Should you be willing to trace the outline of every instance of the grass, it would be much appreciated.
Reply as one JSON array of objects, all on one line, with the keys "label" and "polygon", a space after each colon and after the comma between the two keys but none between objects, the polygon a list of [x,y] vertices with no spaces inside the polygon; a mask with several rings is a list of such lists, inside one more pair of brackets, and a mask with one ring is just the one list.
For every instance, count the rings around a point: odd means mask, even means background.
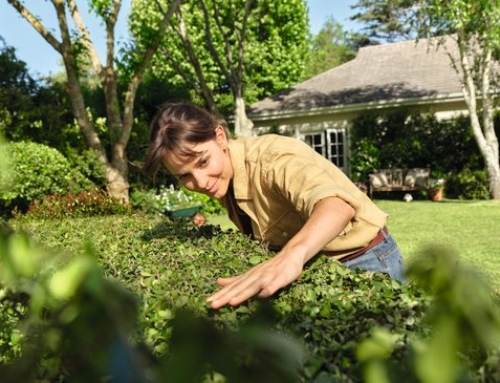
[{"label": "grass", "polygon": [[386,200],[377,202],[378,206],[390,215],[388,226],[391,232],[397,241],[404,257],[409,259],[418,255],[427,244],[438,244],[454,249],[463,263],[473,267],[485,277],[493,287],[497,293],[500,292],[500,241],[498,240],[500,231],[500,203],[493,201],[446,201],[437,203],[428,201],[415,201],[410,203]]},{"label": "grass", "polygon": [[[375,200],[376,204],[390,215],[388,223],[389,230],[397,241],[405,259],[410,259],[419,255],[427,245],[438,244],[454,249],[462,262],[474,268],[488,279],[496,293],[500,293],[500,202],[490,201],[464,201],[448,200],[440,202],[422,201],[413,201],[409,203],[403,201],[385,200]],[[224,229],[235,228],[226,216],[217,216],[209,219],[209,223],[219,225]]]}]

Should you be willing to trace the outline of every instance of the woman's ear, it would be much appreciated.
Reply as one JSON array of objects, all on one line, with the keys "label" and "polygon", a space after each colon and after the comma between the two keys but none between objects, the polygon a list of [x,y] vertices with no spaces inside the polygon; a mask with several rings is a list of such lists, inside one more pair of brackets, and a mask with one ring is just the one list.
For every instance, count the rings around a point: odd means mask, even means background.
[{"label": "woman's ear", "polygon": [[215,130],[217,142],[222,149],[226,149],[227,147],[227,141],[228,143],[227,136],[225,130],[221,125],[217,126]]}]

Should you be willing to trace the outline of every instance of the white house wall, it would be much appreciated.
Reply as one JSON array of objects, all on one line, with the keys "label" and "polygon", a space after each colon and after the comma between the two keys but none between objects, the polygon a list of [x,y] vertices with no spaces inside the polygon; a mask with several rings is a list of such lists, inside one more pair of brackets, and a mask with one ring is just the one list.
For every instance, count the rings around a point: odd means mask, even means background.
[{"label": "white house wall", "polygon": [[352,120],[364,113],[376,111],[380,113],[392,111],[402,107],[406,107],[413,111],[420,111],[423,113],[434,112],[438,120],[444,120],[453,118],[462,115],[467,115],[468,111],[462,96],[457,94],[456,96],[443,99],[433,99],[405,101],[394,101],[390,103],[380,103],[357,105],[341,108],[328,108],[323,111],[321,110],[302,111],[294,113],[279,113],[261,114],[253,116],[249,115],[254,124],[254,130],[255,134],[263,134],[272,131],[277,131],[282,134],[288,134],[296,137],[300,137],[305,134],[323,131],[327,129],[344,128],[348,129]]}]

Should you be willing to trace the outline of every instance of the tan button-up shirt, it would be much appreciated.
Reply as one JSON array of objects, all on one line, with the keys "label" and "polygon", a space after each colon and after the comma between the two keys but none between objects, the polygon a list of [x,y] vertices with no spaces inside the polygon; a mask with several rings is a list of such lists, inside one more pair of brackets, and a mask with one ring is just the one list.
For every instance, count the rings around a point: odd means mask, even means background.
[{"label": "tan button-up shirt", "polygon": [[[238,206],[250,217],[254,237],[268,244],[270,248],[278,250],[282,247],[299,231],[310,216],[316,203],[327,197],[339,197],[351,205],[355,210],[355,215],[339,236],[332,240],[324,249],[338,259],[367,246],[386,223],[388,215],[382,211],[336,166],[299,139],[270,134],[257,137],[242,138],[228,142],[234,173],[233,185],[235,199]],[[235,217],[234,207],[228,205],[229,217]],[[235,225],[240,224],[236,218]]]}]

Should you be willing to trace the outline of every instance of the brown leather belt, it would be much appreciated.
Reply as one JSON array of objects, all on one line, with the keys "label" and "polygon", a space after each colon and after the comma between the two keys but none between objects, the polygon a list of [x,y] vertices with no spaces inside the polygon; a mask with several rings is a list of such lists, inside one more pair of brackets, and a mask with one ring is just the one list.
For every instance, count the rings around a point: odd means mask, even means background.
[{"label": "brown leather belt", "polygon": [[350,254],[339,260],[342,262],[346,262],[353,259],[358,257],[364,254],[371,249],[377,245],[385,238],[388,233],[388,231],[387,227],[384,227],[384,228],[380,230],[376,237],[364,248],[352,254]]}]

